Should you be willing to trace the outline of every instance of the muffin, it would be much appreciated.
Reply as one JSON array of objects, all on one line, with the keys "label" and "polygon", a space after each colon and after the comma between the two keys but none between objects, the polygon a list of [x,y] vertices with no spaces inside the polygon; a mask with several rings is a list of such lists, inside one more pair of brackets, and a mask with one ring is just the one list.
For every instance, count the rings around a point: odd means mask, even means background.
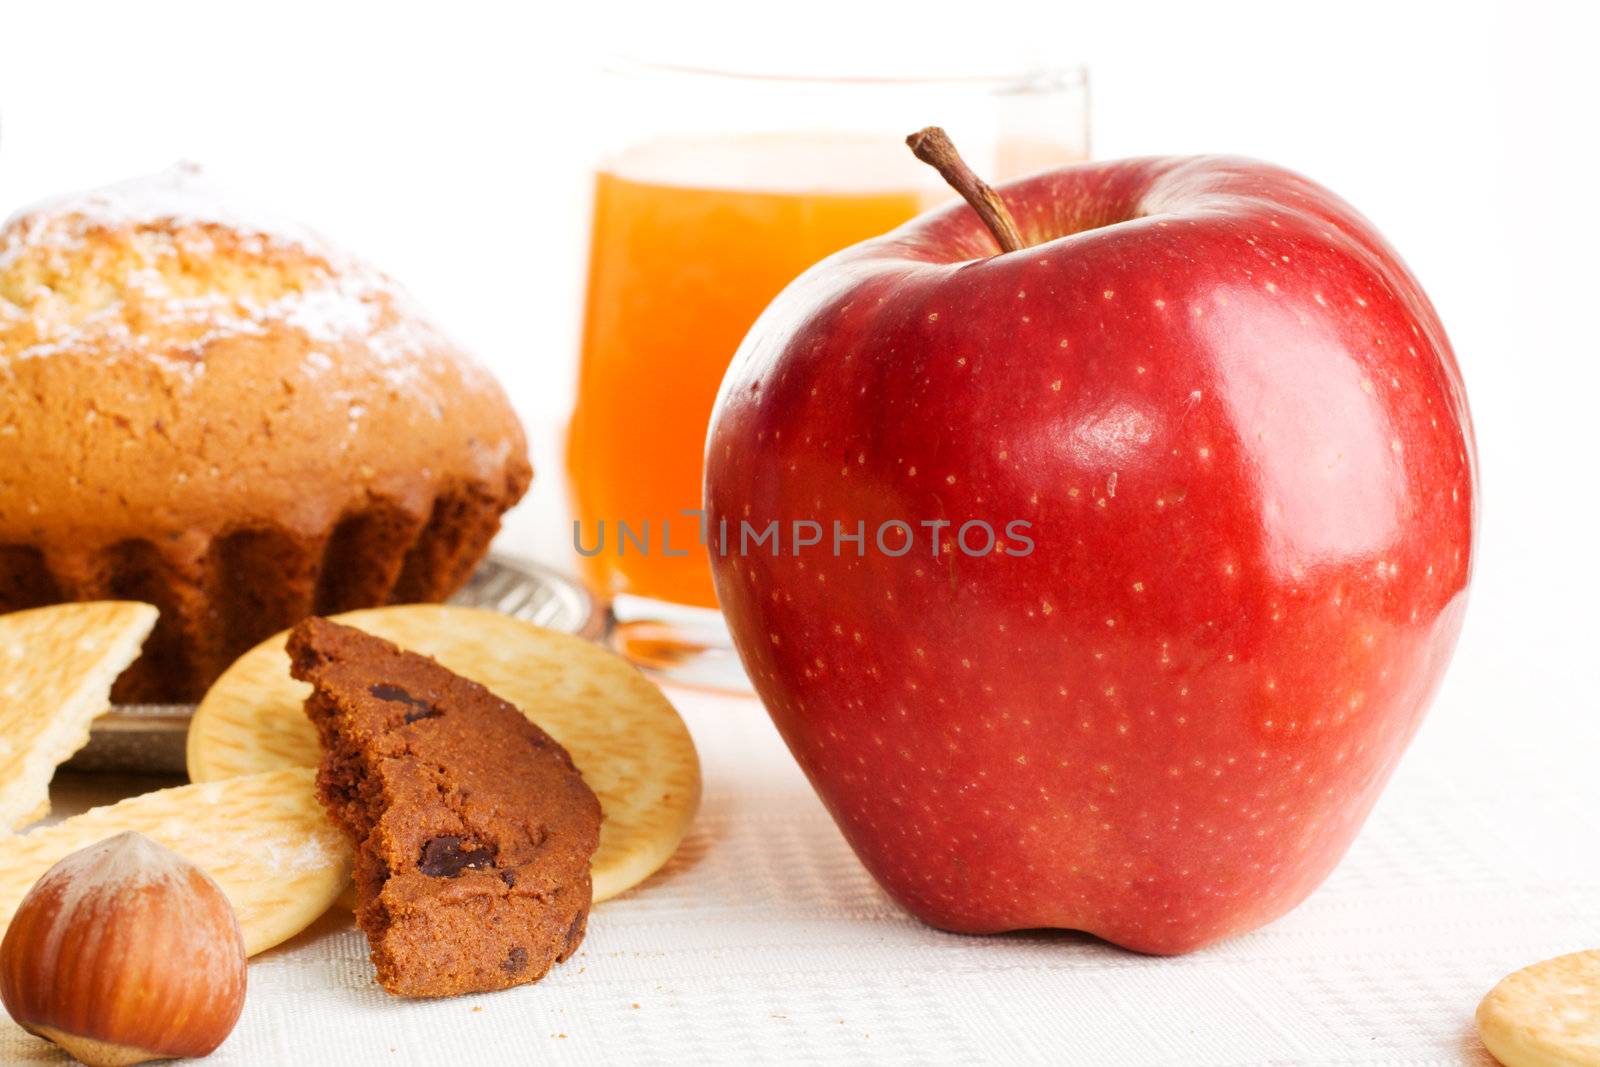
[{"label": "muffin", "polygon": [[125,702],[193,701],[239,653],[306,616],[386,603],[443,600],[469,576],[531,477],[523,431],[499,384],[431,325],[392,281],[308,232],[227,204],[193,166],[43,204],[14,216],[0,231],[0,612],[71,600],[132,599],[157,605],[161,618],[141,657],[118,681],[113,697]]}]

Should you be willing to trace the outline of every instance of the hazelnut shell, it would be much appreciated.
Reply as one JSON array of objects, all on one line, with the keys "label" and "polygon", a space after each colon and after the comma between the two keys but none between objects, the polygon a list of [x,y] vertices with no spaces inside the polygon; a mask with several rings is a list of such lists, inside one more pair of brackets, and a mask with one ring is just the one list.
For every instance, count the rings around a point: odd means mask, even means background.
[{"label": "hazelnut shell", "polygon": [[92,1067],[116,1067],[158,1059],[208,1055],[227,1038],[243,1009],[248,961],[239,927],[228,899],[210,877],[176,853],[137,833],[127,832],[77,851],[48,869],[21,902],[0,944],[0,1000],[17,1024],[53,1042]]}]

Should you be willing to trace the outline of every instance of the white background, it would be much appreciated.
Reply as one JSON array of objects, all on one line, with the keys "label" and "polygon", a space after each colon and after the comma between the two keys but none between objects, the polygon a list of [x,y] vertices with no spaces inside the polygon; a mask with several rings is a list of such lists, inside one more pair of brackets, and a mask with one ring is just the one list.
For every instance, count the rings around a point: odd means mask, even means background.
[{"label": "white background", "polygon": [[541,486],[510,522],[514,545],[559,559],[565,536],[555,439],[568,410],[581,298],[589,168],[603,139],[592,72],[607,52],[782,70],[991,70],[1066,59],[1088,62],[1093,83],[1094,155],[1225,151],[1257,155],[1301,170],[1349,198],[1398,246],[1439,307],[1468,382],[1482,463],[1482,529],[1474,596],[1460,653],[1410,761],[1447,746],[1463,760],[1452,773],[1514,793],[1532,776],[1592,775],[1600,721],[1600,566],[1597,562],[1600,353],[1592,320],[1600,303],[1600,230],[1595,141],[1600,115],[1595,20],[1576,4],[1232,3],[846,3],[835,0],[709,5],[679,3],[582,5],[8,4],[0,8],[0,215],[36,197],[162,168],[180,157],[205,162],[227,180],[350,245],[402,280],[504,379],[532,432]]}]

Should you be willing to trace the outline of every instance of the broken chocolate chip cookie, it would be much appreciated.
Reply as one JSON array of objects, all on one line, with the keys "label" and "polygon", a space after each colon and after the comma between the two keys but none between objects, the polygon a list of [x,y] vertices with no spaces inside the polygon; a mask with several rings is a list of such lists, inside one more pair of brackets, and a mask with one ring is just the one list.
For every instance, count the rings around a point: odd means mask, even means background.
[{"label": "broken chocolate chip cookie", "polygon": [[429,659],[352,628],[314,617],[295,627],[288,644],[292,675],[314,686],[305,709],[318,731],[323,754],[318,776],[318,796],[356,846],[357,921],[369,939],[379,982],[391,994],[426,997],[488,991],[537,980],[574,952],[582,940],[591,899],[589,863],[598,843],[600,806],[563,748],[510,704]]}]

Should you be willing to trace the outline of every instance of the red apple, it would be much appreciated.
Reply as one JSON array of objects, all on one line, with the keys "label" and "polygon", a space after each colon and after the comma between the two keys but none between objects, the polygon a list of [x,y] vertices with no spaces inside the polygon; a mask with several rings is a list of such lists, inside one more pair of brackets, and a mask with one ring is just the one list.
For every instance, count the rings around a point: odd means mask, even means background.
[{"label": "red apple", "polygon": [[[1024,246],[1003,254],[976,212],[959,202],[825,260],[785,290],[754,327],[726,376],[708,437],[706,496],[717,592],[746,669],[786,743],[867,869],[909,911],[941,929],[979,933],[1038,927],[1077,928],[1138,951],[1176,954],[1255,928],[1292,908],[1323,881],[1347,849],[1419,724],[1462,625],[1475,530],[1475,451],[1463,382],[1438,317],[1416,280],[1370,224],[1334,194],[1289,171],[1244,158],[1146,158],[1063,167],[1002,187]],[[988,553],[979,527],[958,547],[957,527],[980,519],[1001,536]],[[739,546],[741,522],[758,534],[777,519],[779,541]],[[935,554],[929,520],[949,520]],[[833,542],[833,522],[866,540]]]}]

